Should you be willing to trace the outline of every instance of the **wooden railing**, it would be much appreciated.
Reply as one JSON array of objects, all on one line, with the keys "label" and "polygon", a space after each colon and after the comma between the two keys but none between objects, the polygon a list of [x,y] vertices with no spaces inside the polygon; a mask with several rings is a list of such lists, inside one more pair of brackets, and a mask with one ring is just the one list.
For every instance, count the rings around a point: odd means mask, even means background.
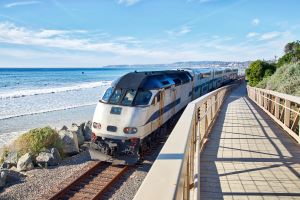
[{"label": "wooden railing", "polygon": [[232,86],[224,86],[199,98],[188,104],[186,108],[169,137],[153,165],[134,198],[135,200],[139,200],[182,199],[200,199],[200,153],[203,148],[210,129],[227,93]]},{"label": "wooden railing", "polygon": [[259,106],[278,124],[291,136],[300,144],[299,130],[300,104],[300,97],[293,96],[273,91],[258,88],[247,86],[248,96],[252,100]]}]

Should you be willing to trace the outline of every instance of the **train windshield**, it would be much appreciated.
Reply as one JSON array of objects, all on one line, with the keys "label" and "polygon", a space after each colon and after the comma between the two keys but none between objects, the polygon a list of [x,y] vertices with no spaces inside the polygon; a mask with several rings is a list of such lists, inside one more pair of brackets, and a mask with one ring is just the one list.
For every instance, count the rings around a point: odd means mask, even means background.
[{"label": "train windshield", "polygon": [[109,99],[113,91],[113,88],[111,87],[109,87],[104,94],[102,98],[102,101],[107,102],[108,102]]},{"label": "train windshield", "polygon": [[122,95],[123,97],[124,91],[125,90],[120,89],[116,89],[111,96],[109,100],[109,103],[113,104],[117,104],[120,102]]},{"label": "train windshield", "polygon": [[132,103],[136,94],[137,91],[135,90],[128,90],[125,95],[121,103],[123,105],[128,106],[132,105]]},{"label": "train windshield", "polygon": [[113,90],[115,89],[111,87],[107,89],[102,98],[101,101],[107,103],[119,105],[130,106],[148,105],[150,100],[152,96],[152,93],[149,91],[136,90],[128,89],[117,89]]}]

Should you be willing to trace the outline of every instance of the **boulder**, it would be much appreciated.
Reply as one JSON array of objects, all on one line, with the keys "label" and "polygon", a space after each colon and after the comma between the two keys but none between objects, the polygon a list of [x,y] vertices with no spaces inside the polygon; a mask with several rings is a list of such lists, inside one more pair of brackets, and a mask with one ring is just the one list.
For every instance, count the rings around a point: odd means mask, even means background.
[{"label": "boulder", "polygon": [[67,130],[60,130],[59,132],[59,136],[63,143],[63,150],[64,154],[69,155],[74,155],[78,153],[79,153],[79,149],[78,142],[77,134],[71,131]]},{"label": "boulder", "polygon": [[52,166],[58,165],[61,161],[61,158],[59,153],[57,149],[56,148],[52,148],[50,151],[44,152],[39,153],[39,154],[36,158],[36,162],[39,166],[43,167]]},{"label": "boulder", "polygon": [[17,170],[20,171],[26,171],[30,170],[34,168],[32,160],[32,156],[28,153],[25,154],[19,158],[17,165]]},{"label": "boulder", "polygon": [[68,130],[67,126],[64,125],[60,130]]},{"label": "boulder", "polygon": [[0,172],[0,188],[3,188],[4,187],[6,183],[6,179],[8,172],[8,170],[6,169],[1,169]]},{"label": "boulder", "polygon": [[51,148],[51,150],[50,151],[53,156],[56,161],[57,159],[57,161],[59,164],[62,160],[61,156],[59,152],[56,148]]},{"label": "boulder", "polygon": [[7,156],[5,157],[4,162],[6,164],[10,167],[15,166],[17,166],[18,158],[18,153],[16,152],[9,152]]},{"label": "boulder", "polygon": [[9,169],[11,166],[8,164],[4,162],[3,162],[0,167],[0,169]]},{"label": "boulder", "polygon": [[84,122],[83,133],[84,138],[86,141],[90,141],[91,140],[92,128],[92,123],[93,122],[89,121],[85,123]]},{"label": "boulder", "polygon": [[84,124],[82,124],[79,126],[76,124],[74,122],[69,130],[75,133],[76,133],[78,140],[78,144],[79,146],[83,144],[84,143],[83,128]]}]

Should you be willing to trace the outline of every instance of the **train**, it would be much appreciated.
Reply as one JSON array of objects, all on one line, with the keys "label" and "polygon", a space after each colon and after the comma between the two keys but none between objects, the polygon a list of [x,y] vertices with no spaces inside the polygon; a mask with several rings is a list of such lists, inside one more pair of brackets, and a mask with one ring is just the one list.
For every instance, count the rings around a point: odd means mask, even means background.
[{"label": "train", "polygon": [[188,103],[197,98],[238,78],[238,70],[229,68],[186,68],[184,69],[157,71],[136,71],[125,74],[113,82],[100,99],[95,110],[92,123],[92,134],[89,152],[92,159],[110,162],[117,164],[131,165],[139,162],[144,151],[150,148],[158,137],[168,125],[173,124],[175,117],[186,107]]}]

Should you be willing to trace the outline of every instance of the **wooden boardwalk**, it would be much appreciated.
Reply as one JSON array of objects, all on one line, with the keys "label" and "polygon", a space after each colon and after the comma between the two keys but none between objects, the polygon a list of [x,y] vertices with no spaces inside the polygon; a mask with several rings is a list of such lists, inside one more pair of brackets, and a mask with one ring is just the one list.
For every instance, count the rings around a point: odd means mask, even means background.
[{"label": "wooden boardwalk", "polygon": [[300,146],[292,139],[278,126],[257,106],[247,97],[245,86],[244,84],[231,92],[224,103],[212,131],[207,144],[200,157],[201,161],[200,172],[201,177],[200,182],[201,199],[300,199]]}]

